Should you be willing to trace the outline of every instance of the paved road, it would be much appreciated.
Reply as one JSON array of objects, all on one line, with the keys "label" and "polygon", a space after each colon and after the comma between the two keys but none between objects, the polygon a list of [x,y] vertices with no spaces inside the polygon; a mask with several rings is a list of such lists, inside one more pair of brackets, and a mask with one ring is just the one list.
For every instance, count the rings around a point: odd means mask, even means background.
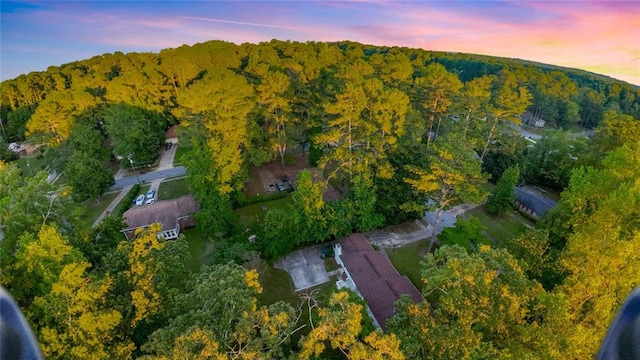
[{"label": "paved road", "polygon": [[186,175],[186,169],[182,166],[169,169],[155,171],[137,175],[137,177],[134,175],[125,177],[116,181],[115,185],[110,188],[110,190],[122,189],[124,187],[136,184],[139,178],[140,182],[147,183],[159,179],[175,177],[182,176]]}]

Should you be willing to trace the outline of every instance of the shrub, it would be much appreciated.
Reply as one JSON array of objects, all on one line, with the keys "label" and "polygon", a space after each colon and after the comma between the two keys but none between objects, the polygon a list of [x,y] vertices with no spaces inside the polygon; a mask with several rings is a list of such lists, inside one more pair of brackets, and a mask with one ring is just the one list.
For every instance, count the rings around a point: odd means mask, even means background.
[{"label": "shrub", "polygon": [[137,196],[140,189],[140,184],[135,184],[129,191],[114,211],[114,216],[121,217],[124,213],[126,211],[130,208],[133,201]]}]

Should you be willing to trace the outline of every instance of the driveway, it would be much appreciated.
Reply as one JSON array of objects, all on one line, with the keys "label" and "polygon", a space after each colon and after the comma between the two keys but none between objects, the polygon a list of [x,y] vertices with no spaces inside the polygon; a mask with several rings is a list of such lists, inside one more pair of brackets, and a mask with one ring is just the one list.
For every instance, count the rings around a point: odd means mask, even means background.
[{"label": "driveway", "polygon": [[280,259],[274,263],[274,267],[287,271],[290,275],[294,283],[295,291],[299,291],[325,283],[329,281],[329,277],[324,264],[324,260],[321,256],[323,247],[324,249],[328,244],[323,244],[312,247],[296,251]]}]

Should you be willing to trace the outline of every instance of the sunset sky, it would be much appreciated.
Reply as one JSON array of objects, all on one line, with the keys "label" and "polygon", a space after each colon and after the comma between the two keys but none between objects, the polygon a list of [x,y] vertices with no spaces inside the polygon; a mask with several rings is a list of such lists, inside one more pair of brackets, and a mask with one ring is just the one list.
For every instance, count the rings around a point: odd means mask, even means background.
[{"label": "sunset sky", "polygon": [[365,0],[347,2],[269,1],[55,1],[1,2],[1,80],[9,79],[31,71],[43,71],[48,67],[115,51],[132,52],[155,51],[165,48],[217,39],[239,43],[268,41],[272,39],[303,41],[325,41],[348,40],[377,45],[416,47],[431,50],[464,52],[518,58],[582,69],[608,75],[640,86],[640,0],[624,1],[443,1],[395,2]]}]

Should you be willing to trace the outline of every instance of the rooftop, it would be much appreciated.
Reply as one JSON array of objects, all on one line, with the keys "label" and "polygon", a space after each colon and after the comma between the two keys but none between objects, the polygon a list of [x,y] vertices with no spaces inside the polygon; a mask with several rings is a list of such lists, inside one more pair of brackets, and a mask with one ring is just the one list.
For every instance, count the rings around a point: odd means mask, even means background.
[{"label": "rooftop", "polygon": [[167,200],[158,201],[153,204],[147,205],[136,206],[126,211],[123,215],[124,220],[129,229],[133,229],[147,226],[154,223],[160,223],[162,227],[162,231],[173,229],[176,227],[176,223],[179,218],[195,213],[200,209],[195,199],[190,194],[179,198]]},{"label": "rooftop", "polygon": [[371,310],[380,325],[384,328],[387,320],[394,315],[394,304],[402,294],[407,294],[416,302],[421,302],[423,298],[419,291],[407,277],[400,275],[391,263],[385,253],[381,251],[375,251],[362,234],[356,233],[341,240],[342,253],[341,257],[358,290],[368,303]]},{"label": "rooftop", "polygon": [[538,216],[542,216],[556,205],[556,202],[529,188],[525,187],[516,187],[515,190],[516,199],[523,205],[535,212]]}]

